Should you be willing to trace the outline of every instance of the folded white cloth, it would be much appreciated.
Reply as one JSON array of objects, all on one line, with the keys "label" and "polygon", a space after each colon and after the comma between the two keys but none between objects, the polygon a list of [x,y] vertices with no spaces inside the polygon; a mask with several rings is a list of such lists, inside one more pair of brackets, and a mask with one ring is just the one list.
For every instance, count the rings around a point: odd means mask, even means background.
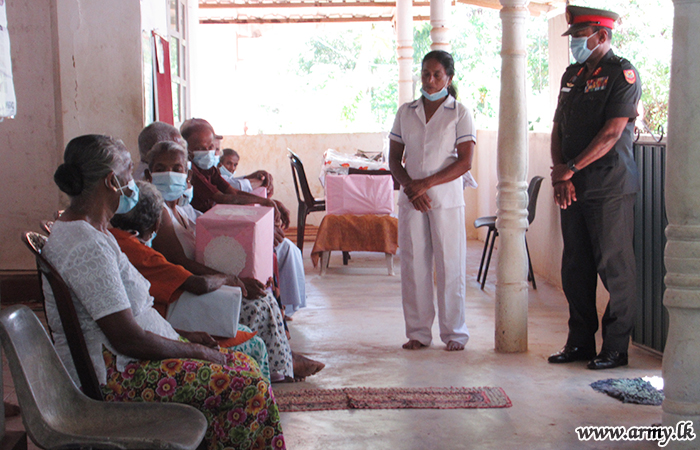
[{"label": "folded white cloth", "polygon": [[174,328],[185,331],[202,331],[214,336],[230,338],[236,336],[240,314],[242,296],[240,287],[224,286],[217,290],[203,295],[196,295],[185,291],[177,301],[168,306],[167,319]]}]

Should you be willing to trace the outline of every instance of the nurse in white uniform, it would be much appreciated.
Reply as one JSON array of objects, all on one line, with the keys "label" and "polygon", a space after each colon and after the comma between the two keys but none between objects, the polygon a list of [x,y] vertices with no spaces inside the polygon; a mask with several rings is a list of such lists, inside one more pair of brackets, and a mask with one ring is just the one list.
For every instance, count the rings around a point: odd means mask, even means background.
[{"label": "nurse in white uniform", "polygon": [[432,51],[425,56],[422,63],[422,97],[399,108],[390,136],[390,170],[402,187],[399,199],[399,245],[401,253],[402,300],[408,341],[402,348],[413,350],[429,346],[432,341],[431,329],[435,317],[433,269],[436,275],[438,315],[440,336],[448,351],[463,350],[469,337],[465,316],[466,263],[466,235],[462,176],[470,169],[476,140],[476,133],[470,110],[455,100],[456,92],[452,84],[454,73],[454,63],[450,54],[443,51]]}]

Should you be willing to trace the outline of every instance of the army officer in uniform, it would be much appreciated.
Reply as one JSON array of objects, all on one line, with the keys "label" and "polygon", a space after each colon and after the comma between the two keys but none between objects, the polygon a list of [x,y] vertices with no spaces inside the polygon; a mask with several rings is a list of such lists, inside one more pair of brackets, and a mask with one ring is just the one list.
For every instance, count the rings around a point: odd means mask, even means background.
[{"label": "army officer in uniform", "polygon": [[[555,202],[561,209],[561,222],[564,244],[562,263],[562,283],[570,311],[568,339],[563,349],[549,357],[550,364],[588,360],[588,369],[606,369],[627,365],[629,340],[635,317],[636,289],[636,273],[633,246],[633,208],[639,187],[637,170],[633,155],[633,130],[641,88],[638,72],[629,61],[615,55],[611,49],[612,28],[619,15],[609,11],[567,5],[567,20],[570,26],[564,35],[571,35],[571,53],[577,62],[567,68],[562,80],[551,140],[552,178]],[[599,326],[596,305],[596,287],[598,274],[611,296],[602,320],[603,343],[600,352],[596,353],[595,334]]]}]

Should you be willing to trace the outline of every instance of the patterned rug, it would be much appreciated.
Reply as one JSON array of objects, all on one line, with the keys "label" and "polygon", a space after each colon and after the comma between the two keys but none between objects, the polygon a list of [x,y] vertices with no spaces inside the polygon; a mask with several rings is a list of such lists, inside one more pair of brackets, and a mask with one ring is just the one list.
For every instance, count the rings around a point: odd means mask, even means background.
[{"label": "patterned rug", "polygon": [[500,408],[511,407],[512,403],[502,388],[485,387],[471,388],[352,388],[330,389],[308,389],[288,391],[279,391],[275,393],[280,412],[316,411],[321,410],[363,409],[446,409],[469,408]]},{"label": "patterned rug", "polygon": [[656,389],[651,383],[641,378],[623,378],[621,379],[606,379],[597,381],[589,385],[595,390],[601,392],[618,399],[625,403],[632,403],[657,406],[662,404],[664,398],[664,394],[663,390]]}]

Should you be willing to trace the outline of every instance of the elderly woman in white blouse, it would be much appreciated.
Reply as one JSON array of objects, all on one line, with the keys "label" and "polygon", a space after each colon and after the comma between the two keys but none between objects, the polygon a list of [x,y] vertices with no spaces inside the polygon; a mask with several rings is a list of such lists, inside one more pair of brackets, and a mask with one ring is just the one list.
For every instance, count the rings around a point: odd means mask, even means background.
[{"label": "elderly woman in white blouse", "polygon": [[[164,141],[156,144],[149,152],[146,158],[150,167],[145,171],[146,179],[154,184],[163,195],[165,202],[160,229],[152,244],[154,249],[163,254],[169,262],[183,266],[195,275],[213,275],[221,273],[213,269],[195,261],[196,225],[178,203],[187,185],[188,175],[186,150],[176,142]],[[253,278],[240,278],[227,274],[227,284],[243,288],[243,299],[239,321],[258,333],[267,346],[272,382],[282,381],[301,380],[324,369],[324,364],[292,352],[284,328],[283,317],[276,300],[260,281]]]},{"label": "elderly woman in white blouse", "polygon": [[[234,448],[251,448],[262,443],[265,448],[284,448],[284,443],[278,410],[271,389],[254,361],[242,353],[218,349],[214,340],[206,334],[177,332],[153,307],[153,299],[149,294],[150,284],[131,264],[107,229],[110,218],[116,213],[128,212],[138,202],[138,191],[131,174],[133,167],[129,153],[121,141],[103,135],[84,135],[71,140],[65,149],[64,160],[55,173],[54,180],[61,190],[71,197],[70,205],[56,222],[44,250],[45,257],[59,272],[69,287],[103,393],[107,401],[173,401],[192,405],[204,413],[210,425],[205,438],[210,449]],[[76,381],[75,372],[50,287],[45,283],[48,323],[54,331],[57,351]],[[255,388],[246,394],[246,386]]]}]

